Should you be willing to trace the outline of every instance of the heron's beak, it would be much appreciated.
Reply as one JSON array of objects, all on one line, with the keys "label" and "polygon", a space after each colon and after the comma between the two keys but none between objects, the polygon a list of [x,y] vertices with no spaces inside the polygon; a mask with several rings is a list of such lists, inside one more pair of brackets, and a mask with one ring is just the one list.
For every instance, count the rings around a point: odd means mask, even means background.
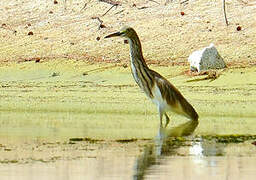
[{"label": "heron's beak", "polygon": [[118,32],[111,34],[104,37],[107,38],[116,37],[122,35],[124,33]]}]

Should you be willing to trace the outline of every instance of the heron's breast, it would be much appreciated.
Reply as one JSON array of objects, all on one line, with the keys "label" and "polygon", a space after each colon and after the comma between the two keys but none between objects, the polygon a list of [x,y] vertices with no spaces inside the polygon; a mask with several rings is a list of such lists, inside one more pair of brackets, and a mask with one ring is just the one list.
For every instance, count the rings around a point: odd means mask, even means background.
[{"label": "heron's breast", "polygon": [[137,69],[133,63],[131,63],[131,68],[133,77],[135,81],[142,90],[144,91],[143,86],[141,79],[140,79],[138,74]]},{"label": "heron's breast", "polygon": [[168,109],[168,105],[165,99],[163,99],[161,92],[159,88],[156,83],[155,84],[152,89],[153,98],[151,99],[153,103],[157,105],[157,106],[161,106],[161,108],[166,109]]},{"label": "heron's breast", "polygon": [[167,103],[167,100],[163,98],[162,94],[161,93],[160,89],[157,85],[156,83],[152,89],[153,98],[151,98],[152,102],[162,109],[163,111],[168,112],[166,111],[171,111],[179,114],[183,114],[184,112],[182,107],[179,102],[172,104],[171,105]]}]

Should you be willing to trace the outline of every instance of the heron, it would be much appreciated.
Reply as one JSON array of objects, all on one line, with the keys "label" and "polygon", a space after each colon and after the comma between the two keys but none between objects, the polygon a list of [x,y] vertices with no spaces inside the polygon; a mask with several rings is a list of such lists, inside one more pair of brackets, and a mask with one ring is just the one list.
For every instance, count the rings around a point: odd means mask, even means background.
[{"label": "heron", "polygon": [[105,38],[118,37],[118,36],[126,38],[128,40],[130,49],[130,55],[131,69],[133,77],[135,81],[138,85],[144,92],[148,98],[152,100],[152,101],[157,107],[160,120],[160,125],[162,128],[163,120],[163,116],[165,116],[166,120],[165,128],[169,124],[170,120],[166,112],[173,112],[184,116],[194,121],[198,121],[199,116],[193,107],[184,97],[177,88],[173,85],[164,77],[157,72],[149,68],[145,61],[143,56],[141,43],[138,36],[136,32],[133,28],[129,27],[124,27],[119,31],[106,36]]}]

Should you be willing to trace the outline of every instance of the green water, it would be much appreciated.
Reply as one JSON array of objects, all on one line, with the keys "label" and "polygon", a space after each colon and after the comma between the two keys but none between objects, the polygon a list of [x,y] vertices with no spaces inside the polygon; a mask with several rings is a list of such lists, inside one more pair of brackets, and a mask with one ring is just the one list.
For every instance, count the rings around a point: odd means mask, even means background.
[{"label": "green water", "polygon": [[[144,95],[134,82],[130,73],[130,69],[107,64],[91,65],[81,62],[68,61],[68,62],[55,61],[51,62],[37,63],[32,62],[13,64],[1,67],[0,76],[0,136],[59,137],[86,137],[103,139],[148,138],[153,138],[157,131],[159,121],[156,107]],[[199,135],[224,134],[250,134],[254,135],[256,131],[255,117],[256,97],[255,68],[243,69],[232,69],[225,72],[215,81],[209,81],[185,82],[189,79],[198,78],[181,75],[182,67],[152,67],[168,78],[184,95],[198,111],[200,118],[198,127],[194,133]],[[173,127],[187,121],[186,118],[170,113],[171,120],[170,127]],[[54,72],[58,76],[51,76]]]}]

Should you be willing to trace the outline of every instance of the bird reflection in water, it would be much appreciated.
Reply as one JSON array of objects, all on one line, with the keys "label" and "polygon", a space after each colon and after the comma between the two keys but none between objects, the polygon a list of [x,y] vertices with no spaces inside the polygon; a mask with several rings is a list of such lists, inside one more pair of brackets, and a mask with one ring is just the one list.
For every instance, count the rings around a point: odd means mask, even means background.
[{"label": "bird reflection in water", "polygon": [[156,137],[154,143],[150,144],[146,146],[142,155],[137,158],[135,165],[135,170],[134,179],[143,179],[146,170],[152,165],[157,164],[159,159],[160,159],[164,156],[166,156],[174,154],[177,149],[183,145],[182,143],[177,143],[176,138],[184,136],[188,136],[192,134],[198,125],[199,121],[189,121],[187,122],[182,124],[176,127],[174,127],[170,129],[160,126]]}]

